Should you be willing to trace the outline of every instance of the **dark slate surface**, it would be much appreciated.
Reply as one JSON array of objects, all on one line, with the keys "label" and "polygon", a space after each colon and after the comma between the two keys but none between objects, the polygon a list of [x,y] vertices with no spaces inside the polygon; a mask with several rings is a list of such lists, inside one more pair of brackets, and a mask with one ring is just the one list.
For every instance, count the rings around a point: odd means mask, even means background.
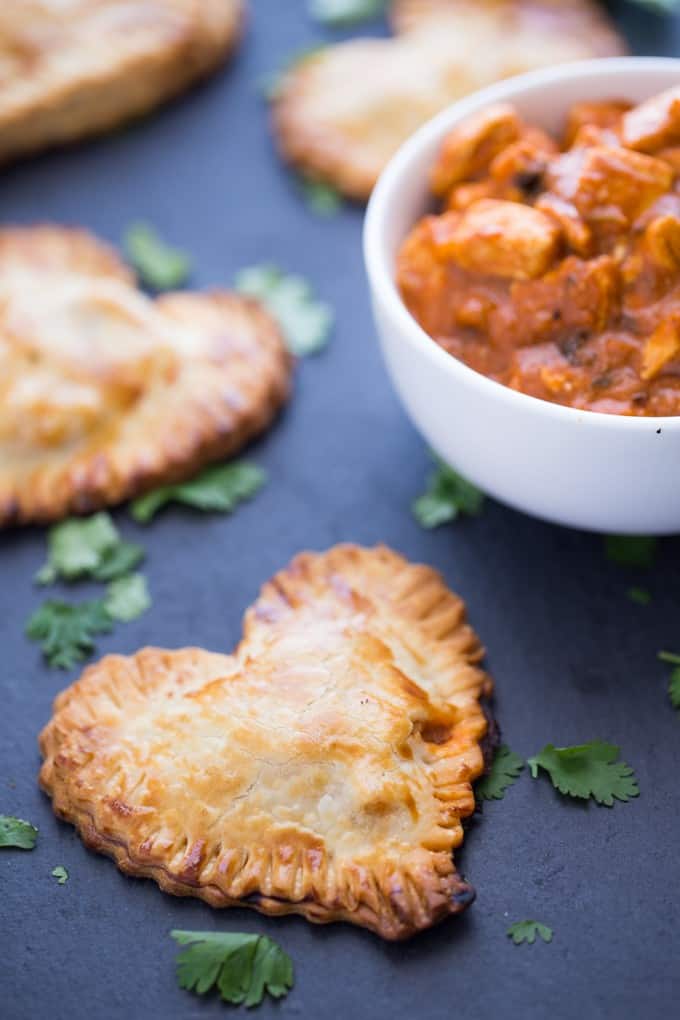
[{"label": "dark slate surface", "polygon": [[[639,774],[640,800],[611,810],[562,801],[547,783],[523,778],[472,827],[460,860],[479,897],[468,913],[404,945],[389,945],[350,927],[315,928],[298,919],[270,920],[246,911],[223,912],[161,894],[153,883],[124,878],[109,861],[85,850],[69,826],[57,823],[37,786],[37,732],[49,717],[52,698],[73,676],[48,670],[22,634],[26,618],[42,599],[30,580],[45,556],[44,534],[34,530],[0,537],[0,706],[0,811],[32,819],[41,829],[35,852],[0,851],[0,1015],[11,1020],[218,1017],[227,1006],[199,1000],[176,988],[170,928],[264,931],[280,940],[296,962],[296,988],[284,1003],[262,1007],[261,1017],[448,1018],[664,1018],[676,1015],[680,995],[678,754],[680,722],[665,698],[666,669],[654,660],[658,648],[679,645],[680,541],[665,540],[660,564],[645,578],[605,562],[599,537],[544,525],[492,504],[479,519],[426,534],[408,513],[429,468],[425,449],[399,407],[381,365],[371,324],[360,252],[361,211],[351,208],[330,222],[309,213],[272,154],[256,79],[324,35],[306,17],[302,0],[254,0],[251,32],[233,68],[156,116],[114,137],[24,163],[2,173],[0,222],[54,220],[84,224],[116,242],[128,222],[144,216],[196,256],[198,285],[228,282],[238,267],[267,259],[308,275],[337,310],[338,326],[328,352],[299,366],[295,399],[277,428],[251,451],[272,475],[266,491],[230,519],[168,512],[149,530],[140,530],[122,513],[117,516],[126,536],[144,541],[154,606],[146,616],[100,640],[101,651],[131,652],[146,643],[229,649],[239,636],[241,614],[266,578],[303,547],[323,548],[342,540],[389,543],[408,556],[436,565],[467,600],[498,684],[497,715],[513,749],[528,756],[549,740],[562,745],[599,737],[618,743]],[[680,24],[627,10],[620,18],[637,53],[680,51]],[[555,929],[554,943],[515,948],[504,935],[509,922],[530,916]],[[630,604],[625,589],[636,581],[650,586],[655,602],[647,608]],[[67,866],[71,880],[61,888],[49,874],[56,863]]]}]

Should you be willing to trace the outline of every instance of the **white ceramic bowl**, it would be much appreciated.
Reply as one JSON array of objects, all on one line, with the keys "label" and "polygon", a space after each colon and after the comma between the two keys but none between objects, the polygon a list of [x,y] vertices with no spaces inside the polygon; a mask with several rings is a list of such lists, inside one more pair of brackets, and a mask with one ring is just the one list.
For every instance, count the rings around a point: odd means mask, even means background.
[{"label": "white ceramic bowl", "polygon": [[394,284],[395,256],[403,239],[428,206],[428,172],[448,130],[472,113],[498,100],[514,103],[526,120],[553,131],[560,128],[566,110],[578,100],[616,98],[639,101],[680,82],[680,60],[661,58],[616,58],[563,65],[509,79],[459,101],[422,127],[396,154],[380,178],[369,203],[364,230],[364,252],[376,322],[384,357],[396,388],[412,421],[436,453],[485,491],[510,506],[551,521],[598,531],[639,534],[680,533],[680,416],[647,418],[608,415],[560,406],[509,389],[468,368],[434,343],[408,312]]}]

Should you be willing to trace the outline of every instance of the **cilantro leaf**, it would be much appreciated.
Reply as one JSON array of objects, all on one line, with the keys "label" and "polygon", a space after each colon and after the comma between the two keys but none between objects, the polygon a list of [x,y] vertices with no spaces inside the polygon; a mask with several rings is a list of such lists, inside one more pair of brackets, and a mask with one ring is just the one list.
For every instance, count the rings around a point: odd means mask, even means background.
[{"label": "cilantro leaf", "polygon": [[146,580],[144,576],[138,573],[116,579],[108,585],[105,603],[106,610],[110,617],[119,621],[128,622],[142,615],[151,605],[151,601]]},{"label": "cilantro leaf", "polygon": [[489,772],[480,779],[475,785],[474,791],[476,797],[483,800],[502,799],[506,791],[514,782],[524,767],[524,761],[520,756],[511,751],[507,745],[501,745],[496,752]]},{"label": "cilantro leaf", "polygon": [[103,581],[111,580],[128,572],[142,560],[144,553],[140,546],[122,540],[109,514],[102,512],[87,518],[72,518],[53,526],[48,533],[48,560],[35,577],[38,584],[50,584],[60,578],[70,581],[85,577]]},{"label": "cilantro leaf", "polygon": [[266,474],[262,469],[249,461],[238,461],[226,465],[211,467],[189,481],[156,489],[132,502],[131,513],[134,519],[140,523],[148,523],[162,507],[171,502],[177,502],[205,512],[232,512],[239,503],[253,497],[266,482]]},{"label": "cilantro leaf", "polygon": [[64,669],[70,669],[78,662],[86,658],[94,649],[94,638],[96,634],[109,632],[112,628],[112,620],[102,599],[72,605],[58,600],[48,600],[29,619],[26,629],[27,636],[32,640],[39,642],[43,653],[49,665]]},{"label": "cilantro leaf", "polygon": [[553,936],[553,930],[549,927],[537,921],[531,920],[525,920],[514,923],[508,928],[506,933],[512,940],[515,945],[519,945],[523,943],[534,944],[537,934],[546,943],[551,943]]},{"label": "cilantro leaf", "polygon": [[593,798],[598,804],[611,807],[615,798],[624,802],[639,795],[637,781],[632,768],[624,762],[617,762],[620,750],[617,746],[598,741],[594,741],[586,744],[562,748],[549,744],[528,762],[533,778],[537,778],[539,767],[548,772],[555,788],[563,794],[582,799]]},{"label": "cilantro leaf", "polygon": [[310,178],[301,177],[299,183],[303,197],[309,209],[316,214],[323,217],[331,217],[339,212],[343,204],[343,199],[339,192],[331,185],[322,181],[318,181]]},{"label": "cilantro leaf", "polygon": [[460,513],[475,516],[481,512],[485,497],[475,486],[440,459],[435,457],[437,468],[429,477],[427,491],[413,503],[412,510],[416,519],[424,528],[431,529],[454,520]]},{"label": "cilantro leaf", "polygon": [[310,285],[302,276],[284,274],[276,265],[262,264],[243,269],[237,274],[235,282],[236,290],[259,300],[277,321],[281,329],[287,346],[291,353],[301,357],[316,353],[326,345],[334,318],[331,306],[315,299]]},{"label": "cilantro leaf", "polygon": [[632,0],[632,2],[651,10],[656,13],[670,13],[677,11],[680,1],[680,0]]},{"label": "cilantro leaf", "polygon": [[671,703],[674,708],[680,710],[680,666],[676,666],[671,673],[668,687],[668,691]]},{"label": "cilantro leaf", "polygon": [[29,850],[34,848],[38,832],[37,828],[27,821],[12,816],[0,815],[0,847],[8,847]]},{"label": "cilantro leaf", "polygon": [[67,869],[63,866],[59,865],[54,868],[51,872],[51,875],[56,878],[59,885],[64,885],[67,881],[69,877]]},{"label": "cilantro leaf", "polygon": [[658,659],[663,662],[673,665],[674,667],[671,673],[668,688],[668,692],[671,703],[673,707],[680,710],[680,654],[665,651],[658,652]]},{"label": "cilantro leaf", "polygon": [[376,19],[384,13],[387,5],[387,0],[309,0],[309,10],[312,17],[326,26],[335,28],[352,26],[368,20]]},{"label": "cilantro leaf", "polygon": [[650,604],[652,600],[651,593],[647,589],[640,587],[634,586],[628,589],[628,596],[631,602],[636,604],[645,606]]},{"label": "cilantro leaf", "polygon": [[286,995],[293,984],[293,967],[289,956],[272,940],[267,937],[252,934],[199,932],[173,930],[170,934],[181,945],[190,946],[177,956],[177,976],[180,987],[203,994],[216,986],[223,1000],[230,1003],[250,1007],[261,1004],[266,992],[275,999]]},{"label": "cilantro leaf", "polygon": [[623,566],[638,567],[651,567],[654,562],[658,542],[656,538],[651,536],[615,535],[607,535],[605,539],[605,554],[610,561]]},{"label": "cilantro leaf", "polygon": [[135,223],[127,229],[124,239],[124,247],[128,258],[143,284],[152,290],[161,291],[176,288],[185,283],[191,273],[191,260],[186,253],[166,245],[152,227],[144,223]]}]

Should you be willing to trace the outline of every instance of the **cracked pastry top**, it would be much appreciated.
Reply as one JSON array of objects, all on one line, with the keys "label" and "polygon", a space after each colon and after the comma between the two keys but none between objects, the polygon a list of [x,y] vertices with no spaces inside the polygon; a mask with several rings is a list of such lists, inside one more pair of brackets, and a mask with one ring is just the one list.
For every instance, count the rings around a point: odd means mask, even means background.
[{"label": "cracked pastry top", "polygon": [[367,199],[381,171],[400,145],[429,118],[463,96],[498,80],[528,70],[591,57],[609,56],[625,52],[625,45],[599,4],[582,0],[393,0],[388,10],[396,36],[390,39],[358,38],[322,48],[301,59],[283,77],[273,101],[273,129],[282,156],[306,175],[329,182],[345,195],[358,200]]},{"label": "cracked pastry top", "polygon": [[507,386],[538,398],[580,409],[633,416],[680,415],[680,86],[633,106],[624,100],[581,102],[571,109],[559,139],[523,121],[513,106],[501,103],[479,112],[455,127],[444,141],[429,181],[441,211],[421,219],[403,243],[397,261],[397,282],[406,305],[425,331],[444,349],[474,369]]},{"label": "cracked pastry top", "polygon": [[0,162],[43,148],[116,127],[129,118],[143,114],[218,66],[232,50],[241,33],[245,0],[45,0],[5,0],[0,5]]},{"label": "cracked pastry top", "polygon": [[455,870],[451,851],[463,842],[462,820],[475,809],[471,784],[485,769],[481,745],[488,727],[479,699],[490,694],[491,680],[476,666],[484,652],[465,618],[465,607],[433,569],[409,563],[385,547],[338,546],[323,554],[303,553],[265,586],[246,616],[243,640],[232,656],[195,648],[173,651],[148,648],[131,657],[107,656],[55,700],[54,715],[39,738],[44,761],[40,778],[58,816],[75,824],[86,844],[113,857],[125,873],[153,878],[166,892],[199,897],[216,907],[247,905],[269,914],[299,913],[314,922],[351,921],[390,939],[406,937],[469,905],[475,894]]},{"label": "cracked pastry top", "polygon": [[152,300],[137,289],[131,272],[106,245],[82,231],[48,226],[0,230],[0,524],[42,522],[120,502],[159,484],[186,478],[208,462],[231,454],[268,425],[289,392],[291,363],[275,323],[256,302],[225,292],[175,293]]}]

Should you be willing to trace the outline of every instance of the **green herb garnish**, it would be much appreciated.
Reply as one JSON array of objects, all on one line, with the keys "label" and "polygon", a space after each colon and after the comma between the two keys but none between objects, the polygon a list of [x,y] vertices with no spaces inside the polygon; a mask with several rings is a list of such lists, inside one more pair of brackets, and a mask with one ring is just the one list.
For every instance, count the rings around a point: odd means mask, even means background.
[{"label": "green herb garnish", "polygon": [[605,550],[608,560],[623,566],[638,567],[651,567],[654,562],[657,545],[657,539],[651,536],[607,535],[605,539]]},{"label": "green herb garnish", "polygon": [[199,932],[173,930],[170,934],[179,944],[189,946],[177,956],[177,976],[180,987],[202,995],[216,987],[224,1002],[249,1007],[260,1005],[266,993],[276,999],[284,997],[293,985],[293,967],[289,957],[271,938],[252,934]]},{"label": "green herb garnish", "polygon": [[387,0],[309,0],[309,12],[313,18],[328,27],[337,28],[349,27],[367,21],[376,19],[384,14],[387,4]]},{"label": "green herb garnish", "polygon": [[242,269],[236,276],[235,287],[240,292],[258,299],[278,322],[289,350],[295,356],[305,356],[317,353],[326,345],[334,319],[333,311],[330,306],[316,299],[308,282],[300,276],[284,274],[279,268],[269,263]]},{"label": "green herb garnish", "polygon": [[650,604],[652,600],[651,594],[647,589],[635,586],[628,589],[628,597],[631,602],[639,605],[646,606]]},{"label": "green herb garnish", "polygon": [[129,227],[125,234],[124,247],[128,258],[143,284],[152,290],[161,291],[177,288],[186,282],[191,272],[191,260],[185,252],[166,245],[152,227],[144,223],[136,223]]},{"label": "green herb garnish", "polygon": [[140,546],[122,540],[108,513],[100,513],[88,518],[72,518],[52,527],[48,534],[48,560],[35,577],[39,584],[50,584],[61,578],[70,582],[84,577],[102,581],[112,580],[129,572],[144,558],[144,551]]},{"label": "green herb garnish", "polygon": [[523,920],[515,923],[508,928],[506,933],[512,940],[515,945],[519,945],[523,943],[534,944],[538,935],[546,943],[551,943],[553,936],[553,930],[549,927],[539,922],[532,920]]},{"label": "green herb garnish", "polygon": [[27,821],[12,816],[0,815],[0,847],[25,849],[29,850],[34,848],[38,832],[37,828]]},{"label": "green herb garnish", "polygon": [[307,207],[316,214],[323,217],[331,217],[339,212],[343,204],[343,199],[340,193],[330,184],[304,177],[298,182]]},{"label": "green herb garnish", "polygon": [[416,520],[425,528],[431,529],[452,521],[462,514],[475,516],[481,512],[485,497],[474,485],[438,458],[435,458],[438,467],[429,475],[427,491],[413,503],[412,508]]},{"label": "green herb garnish", "polygon": [[680,655],[678,654],[666,651],[660,651],[658,655],[659,660],[669,664],[674,667],[671,673],[668,688],[669,698],[674,708],[680,710]]},{"label": "green herb garnish", "polygon": [[141,616],[151,605],[151,600],[148,590],[146,578],[138,573],[116,579],[108,585],[105,606],[109,616],[118,621],[129,622]]},{"label": "green herb garnish", "polygon": [[162,507],[171,502],[176,502],[206,512],[231,512],[240,503],[254,496],[266,482],[266,473],[251,462],[241,461],[207,469],[193,479],[183,483],[161,487],[135,500],[131,505],[131,513],[135,520],[141,523],[148,523]]},{"label": "green herb garnish", "polygon": [[64,885],[68,881],[69,875],[67,870],[63,865],[58,865],[51,871],[51,875],[56,878],[59,885]]},{"label": "green herb garnish", "polygon": [[70,669],[78,662],[84,660],[94,649],[94,635],[111,632],[113,623],[103,600],[95,600],[72,605],[61,601],[51,600],[44,603],[29,619],[25,632],[29,638],[40,643],[41,649],[49,665],[63,669]]},{"label": "green herb garnish", "polygon": [[561,793],[575,798],[586,799],[592,797],[598,804],[611,807],[615,799],[625,802],[640,795],[633,769],[626,762],[617,762],[620,750],[617,746],[599,741],[594,741],[583,745],[558,748],[549,743],[539,754],[527,760],[532,776],[537,779],[539,767],[547,771],[555,788]]},{"label": "green herb garnish", "polygon": [[496,752],[489,772],[480,779],[475,785],[474,791],[476,797],[483,800],[502,799],[506,791],[515,781],[524,767],[524,761],[520,756],[511,751],[507,745],[501,745]]}]

